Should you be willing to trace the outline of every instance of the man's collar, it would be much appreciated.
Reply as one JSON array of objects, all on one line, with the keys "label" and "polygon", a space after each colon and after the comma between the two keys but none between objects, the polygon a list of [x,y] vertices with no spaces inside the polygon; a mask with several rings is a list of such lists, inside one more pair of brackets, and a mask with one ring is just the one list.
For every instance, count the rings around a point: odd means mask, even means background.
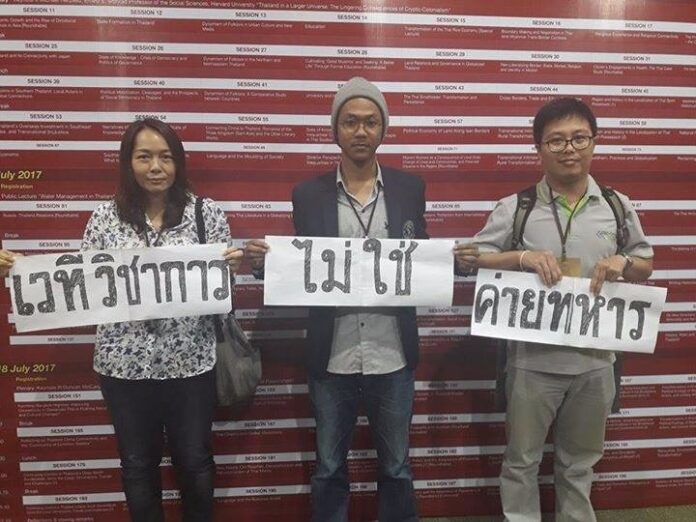
[{"label": "man's collar", "polygon": [[[537,199],[547,204],[551,202],[550,188],[544,176],[537,184],[536,188],[537,194]],[[588,174],[588,184],[586,194],[587,198],[601,198],[601,189],[592,176]],[[560,197],[560,194],[554,193],[554,199]]]},{"label": "man's collar", "polygon": [[[336,169],[336,186],[345,185],[343,181],[341,170],[341,164],[339,163]],[[377,168],[377,183],[383,187],[384,185],[382,173],[381,168],[378,162],[376,162]]]}]

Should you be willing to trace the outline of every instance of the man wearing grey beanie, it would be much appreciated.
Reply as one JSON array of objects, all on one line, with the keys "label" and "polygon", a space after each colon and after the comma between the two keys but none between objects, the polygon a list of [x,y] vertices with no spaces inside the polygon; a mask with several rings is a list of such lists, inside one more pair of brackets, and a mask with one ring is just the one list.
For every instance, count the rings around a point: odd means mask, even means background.
[{"label": "man wearing grey beanie", "polygon": [[[317,464],[311,481],[313,522],[343,522],[348,520],[349,484],[347,458],[360,405],[367,415],[378,462],[378,521],[383,522],[401,522],[418,520],[409,458],[409,433],[414,395],[414,370],[418,361],[418,334],[415,309],[411,307],[311,307],[309,314],[306,344],[309,392],[316,420]],[[331,123],[334,138],[341,150],[340,162],[333,171],[298,184],[293,191],[293,217],[296,234],[300,236],[427,239],[425,213],[425,188],[423,179],[377,163],[376,152],[386,134],[390,114],[384,96],[374,84],[361,77],[353,77],[338,90],[332,104]],[[261,240],[252,240],[247,245],[247,252],[257,275],[262,271],[267,244]],[[475,261],[476,248],[467,246],[454,252],[460,269]]]}]

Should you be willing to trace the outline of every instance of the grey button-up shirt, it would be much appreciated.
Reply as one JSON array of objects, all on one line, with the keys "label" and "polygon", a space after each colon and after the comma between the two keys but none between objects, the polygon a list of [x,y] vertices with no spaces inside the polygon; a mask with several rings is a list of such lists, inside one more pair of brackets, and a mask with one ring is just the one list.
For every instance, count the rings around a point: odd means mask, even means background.
[{"label": "grey button-up shirt", "polygon": [[[406,366],[397,319],[397,309],[390,307],[338,307],[335,321],[333,339],[330,358],[327,370],[331,373],[344,374],[386,374],[400,369]],[[388,222],[381,170],[378,165],[376,182],[370,199],[363,205],[345,189],[339,165],[336,176],[338,209],[338,232],[340,237],[351,237],[360,238],[366,236],[359,220],[367,227],[374,208],[374,214],[367,235],[372,238],[388,238]]]}]

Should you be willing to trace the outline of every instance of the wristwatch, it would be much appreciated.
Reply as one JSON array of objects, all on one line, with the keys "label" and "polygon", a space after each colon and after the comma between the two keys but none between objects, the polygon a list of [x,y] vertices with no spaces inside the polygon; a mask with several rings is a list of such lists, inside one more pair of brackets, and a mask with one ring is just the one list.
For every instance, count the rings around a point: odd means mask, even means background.
[{"label": "wristwatch", "polygon": [[634,261],[633,257],[625,253],[620,254],[625,258],[626,262],[623,268],[622,272],[622,276],[625,276],[626,272],[633,266],[634,262]]}]

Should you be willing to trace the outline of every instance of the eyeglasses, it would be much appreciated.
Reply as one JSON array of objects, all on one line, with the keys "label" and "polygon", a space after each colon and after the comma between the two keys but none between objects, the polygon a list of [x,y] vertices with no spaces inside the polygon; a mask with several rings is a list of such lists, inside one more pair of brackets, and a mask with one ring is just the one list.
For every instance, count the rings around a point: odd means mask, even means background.
[{"label": "eyeglasses", "polygon": [[382,122],[374,118],[370,118],[363,120],[356,118],[347,118],[347,119],[340,121],[339,124],[341,128],[348,132],[357,132],[361,125],[368,132],[375,132],[382,127]]},{"label": "eyeglasses", "polygon": [[594,137],[595,136],[579,135],[570,139],[556,138],[551,139],[544,142],[547,146],[550,152],[555,153],[563,152],[567,148],[568,142],[577,151],[583,150],[589,147]]}]

